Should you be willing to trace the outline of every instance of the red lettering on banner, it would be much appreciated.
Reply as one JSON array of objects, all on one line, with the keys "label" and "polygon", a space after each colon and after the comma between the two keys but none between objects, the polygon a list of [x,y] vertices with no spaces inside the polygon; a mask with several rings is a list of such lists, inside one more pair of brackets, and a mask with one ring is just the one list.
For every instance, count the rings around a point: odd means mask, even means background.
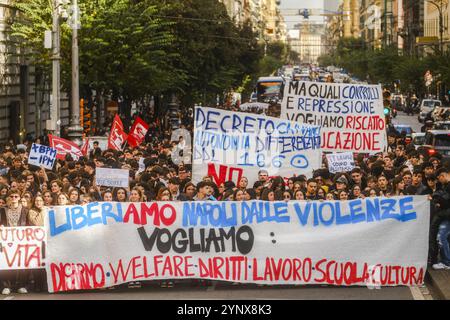
[{"label": "red lettering on banner", "polygon": [[26,245],[25,248],[25,268],[32,267],[30,266],[34,265],[38,267],[41,266],[41,247],[37,245]]},{"label": "red lettering on banner", "polygon": [[149,207],[144,203],[141,204],[141,224],[146,226],[147,222],[147,215],[152,216],[154,217],[153,221],[153,225],[158,226],[160,226],[159,212],[158,207],[158,203],[154,202]]},{"label": "red lettering on banner", "polygon": [[[216,166],[214,163],[209,163],[208,166],[208,171],[207,175],[212,177],[217,186],[227,181],[233,181],[236,183],[240,180],[243,175],[243,169],[234,167],[230,167],[223,165],[219,165],[219,174],[217,173]],[[237,173],[237,179],[233,179],[233,175],[236,171]],[[227,175],[228,172],[228,177]]]},{"label": "red lettering on banner", "polygon": [[209,269],[207,264],[200,258],[198,259],[199,269],[199,276],[202,278],[208,278],[210,275]]},{"label": "red lettering on banner", "polygon": [[158,203],[154,202],[149,206],[145,203],[140,203],[140,213],[134,204],[130,204],[124,217],[124,223],[128,223],[131,216],[133,220],[132,223],[139,225],[148,225],[147,216],[152,216],[153,218],[152,224],[155,226],[160,226],[161,222],[166,226],[170,226],[175,222],[176,218],[176,211],[174,207],[170,204],[164,204],[160,209]]},{"label": "red lettering on banner", "polygon": [[118,263],[116,268],[110,263],[109,262],[109,266],[113,276],[113,281],[114,283],[118,283],[119,277],[119,275],[122,280],[122,281],[126,281],[128,274],[130,270],[130,265],[129,263],[126,269],[126,272],[124,271],[123,262],[121,258]]},{"label": "red lettering on banner", "polygon": [[170,258],[171,257],[167,257],[164,262],[162,274],[162,276],[173,276],[174,274],[172,264],[172,262]]},{"label": "red lettering on banner", "polygon": [[123,219],[124,223],[128,223],[131,215],[133,216],[133,223],[136,224],[140,225],[141,223],[139,216],[139,213],[134,204],[130,204],[128,207],[127,211]]},{"label": "red lettering on banner", "polygon": [[381,151],[380,140],[380,132],[322,132],[322,148],[333,149],[337,149],[353,151]]},{"label": "red lettering on banner", "polygon": [[3,252],[5,256],[5,258],[7,265],[11,268],[14,264],[15,266],[16,261],[18,261],[17,263],[20,267],[21,255],[21,250],[19,250],[20,244],[15,251],[13,256],[11,260],[10,257],[6,249],[7,248],[3,248]]},{"label": "red lettering on banner", "polygon": [[181,267],[183,263],[184,262],[182,257],[178,256],[174,256],[173,258],[174,264],[174,276],[176,277],[183,276],[183,273]]},{"label": "red lettering on banner", "polygon": [[133,274],[132,272],[133,281],[135,279],[139,279],[144,277],[144,274],[139,274],[138,271],[143,271],[138,269],[143,265],[139,263],[136,261],[142,257],[140,257],[138,256],[131,259],[132,265]]},{"label": "red lettering on banner", "polygon": [[417,282],[416,278],[415,277],[416,273],[416,269],[413,265],[410,270],[410,284],[413,285],[411,284],[416,284]]},{"label": "red lettering on banner", "polygon": [[189,262],[190,259],[192,259],[192,256],[184,256],[184,266],[185,276],[188,277],[194,277],[195,275],[195,273],[193,273],[192,274],[191,269],[194,265],[190,263]]},{"label": "red lettering on banner", "polygon": [[105,276],[102,264],[87,263],[81,264],[71,264],[67,263],[65,264],[61,263],[57,264],[52,263],[50,266],[52,282],[54,292],[77,290],[84,290],[101,288],[105,286]]}]

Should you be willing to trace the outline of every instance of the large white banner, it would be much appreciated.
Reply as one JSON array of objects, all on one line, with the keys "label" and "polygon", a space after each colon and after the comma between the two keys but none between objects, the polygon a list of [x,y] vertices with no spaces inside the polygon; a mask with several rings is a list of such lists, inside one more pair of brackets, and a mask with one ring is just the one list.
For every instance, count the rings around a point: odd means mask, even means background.
[{"label": "large white banner", "polygon": [[46,231],[44,227],[0,227],[0,270],[29,269],[35,269],[44,268],[46,255],[45,250]]},{"label": "large white banner", "polygon": [[371,286],[421,285],[424,279],[428,252],[429,202],[425,196],[404,196],[389,198],[367,198],[348,201],[236,202],[207,202],[91,203],[85,206],[54,207],[48,213],[48,254],[46,269],[50,292],[102,288],[132,281],[193,278],[264,284],[317,284]]},{"label": "large white banner", "polygon": [[338,152],[344,152],[348,151],[361,153],[380,152],[387,147],[386,124],[381,85],[342,84],[296,81],[286,83],[281,109],[281,118],[305,124],[322,126],[322,145],[323,151]]},{"label": "large white banner", "polygon": [[263,169],[268,171],[269,176],[280,176],[287,178],[301,174],[312,175],[313,170],[320,169],[322,160],[320,145],[320,127],[304,125],[288,121],[256,114],[234,112],[217,109],[197,107],[195,111],[193,170],[193,182],[200,182],[204,176],[212,176],[217,185],[230,180],[237,183],[243,175],[248,178],[250,187],[258,178],[258,172]]}]

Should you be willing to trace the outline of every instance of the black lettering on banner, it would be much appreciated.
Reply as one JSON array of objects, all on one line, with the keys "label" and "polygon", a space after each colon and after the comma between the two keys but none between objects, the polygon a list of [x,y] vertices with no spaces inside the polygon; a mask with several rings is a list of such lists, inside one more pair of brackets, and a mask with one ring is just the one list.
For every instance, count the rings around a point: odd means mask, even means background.
[{"label": "black lettering on banner", "polygon": [[[182,228],[176,229],[173,233],[168,229],[154,228],[149,236],[144,227],[137,228],[137,230],[144,247],[145,251],[153,251],[156,242],[156,250],[164,254],[172,250],[177,253],[181,254],[187,252],[224,252],[229,251],[234,252],[238,251],[244,255],[248,254],[252,250],[254,243],[254,234],[252,229],[245,225],[238,228],[232,227],[227,231],[222,228],[212,228],[207,231],[203,228],[199,229],[190,228],[186,230]],[[199,239],[196,239],[195,232],[199,233]]]}]

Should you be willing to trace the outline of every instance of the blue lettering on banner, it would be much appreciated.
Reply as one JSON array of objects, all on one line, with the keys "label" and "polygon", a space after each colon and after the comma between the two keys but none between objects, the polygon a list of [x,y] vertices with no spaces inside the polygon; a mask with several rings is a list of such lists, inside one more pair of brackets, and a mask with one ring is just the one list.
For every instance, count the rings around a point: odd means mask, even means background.
[{"label": "blue lettering on banner", "polygon": [[[306,205],[299,202],[293,204],[298,220],[302,226],[312,223],[313,227],[321,225],[328,226],[334,224],[338,225],[353,224],[364,222],[370,223],[375,221],[394,220],[401,222],[405,222],[417,219],[417,214],[414,210],[413,203],[413,196],[398,199],[392,198],[369,198],[352,200],[347,202],[348,206],[348,212],[344,212],[343,207],[343,202],[336,201],[334,204],[331,202],[308,202]],[[330,216],[328,218],[327,212]]]},{"label": "blue lettering on banner", "polygon": [[[122,205],[121,203],[117,202],[113,204],[106,202],[100,203],[96,201],[85,206],[66,206],[63,208],[65,215],[64,220],[59,214],[57,220],[55,209],[51,209],[48,214],[50,234],[52,236],[56,236],[67,231],[74,230],[78,230],[100,224],[107,225],[108,223],[108,219],[117,223],[123,222]],[[57,226],[57,221],[62,222]],[[98,214],[98,216],[93,216]]]},{"label": "blue lettering on banner", "polygon": [[306,168],[309,166],[309,162],[306,156],[299,154],[291,158],[291,160],[290,165],[295,168]]},{"label": "blue lettering on banner", "polygon": [[[279,201],[275,202],[263,201],[219,202],[215,201],[195,202],[189,202],[179,203],[174,210],[181,210],[177,216],[183,227],[210,226],[218,228],[233,227],[243,224],[282,223],[297,223],[301,227],[327,227],[352,224],[369,223],[388,221],[402,223],[417,219],[417,214],[414,207],[414,196],[405,196],[407,197],[357,199],[348,201],[315,201],[311,202],[297,201],[289,202]],[[141,213],[133,206],[117,202],[94,202],[84,206],[67,206],[50,209],[48,213],[50,236],[54,237],[68,231],[75,231],[100,225],[105,225],[117,223],[123,223],[123,213],[128,207],[126,218],[130,213],[129,208],[134,208],[135,220]],[[140,224],[139,219],[135,223]]]}]

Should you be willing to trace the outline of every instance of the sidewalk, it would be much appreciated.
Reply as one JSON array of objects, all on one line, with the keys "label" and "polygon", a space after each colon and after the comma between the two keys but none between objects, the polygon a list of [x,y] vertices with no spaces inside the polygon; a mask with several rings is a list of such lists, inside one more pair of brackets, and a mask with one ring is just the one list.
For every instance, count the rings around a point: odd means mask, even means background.
[{"label": "sidewalk", "polygon": [[434,270],[430,268],[428,271],[429,277],[430,282],[434,290],[439,296],[441,299],[450,300],[450,270]]}]

